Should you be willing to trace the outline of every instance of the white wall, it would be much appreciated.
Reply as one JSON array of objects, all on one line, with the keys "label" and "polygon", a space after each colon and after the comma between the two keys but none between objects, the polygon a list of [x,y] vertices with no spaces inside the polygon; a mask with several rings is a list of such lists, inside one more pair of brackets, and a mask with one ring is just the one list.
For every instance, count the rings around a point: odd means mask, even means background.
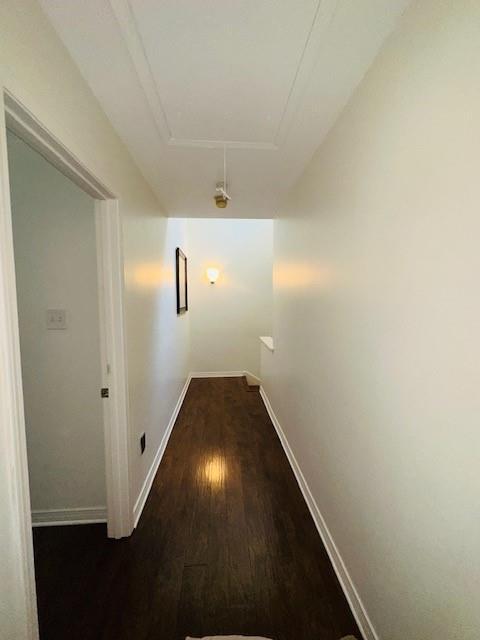
[{"label": "white wall", "polygon": [[[259,335],[270,334],[272,319],[272,257],[273,225],[271,220],[215,219],[189,219],[188,223],[189,241],[188,263],[189,309],[191,328],[191,371],[198,372],[248,371],[259,376],[260,352]],[[210,266],[218,268],[220,272],[217,282],[211,286],[206,275],[206,269]]]},{"label": "white wall", "polygon": [[[184,244],[183,222],[165,219],[157,201],[125,147],[116,134],[48,21],[35,0],[5,0],[0,3],[0,84],[9,90],[119,198],[123,227],[126,280],[125,300],[127,320],[128,371],[133,472],[132,493],[135,500],[153,458],[156,445],[160,441],[185,380],[188,368],[188,316],[180,320],[176,317],[173,271],[175,246]],[[17,561],[19,542],[15,518],[15,489],[9,485],[10,461],[2,460],[0,467],[0,539],[3,545],[0,560],[0,626],[2,638],[20,640],[27,637],[26,622],[19,585],[21,581],[21,568]],[[138,437],[144,429],[147,433],[147,450],[141,458]]]},{"label": "white wall", "polygon": [[[189,371],[189,358],[190,354],[189,331],[190,318],[188,314],[176,316],[175,251],[178,245],[188,252],[186,221],[181,220],[145,217],[142,225],[130,230],[131,257],[126,264],[126,284],[128,299],[127,332],[129,351],[129,381],[134,380],[135,386],[130,382],[130,408],[137,468],[134,496],[139,496],[143,484],[163,437]],[[139,437],[144,430],[146,434],[147,448],[144,455],[140,456]],[[142,260],[142,255],[147,256],[147,260]],[[135,336],[133,344],[129,338]]]},{"label": "white wall", "polygon": [[480,300],[478,295],[480,267],[480,93],[479,2],[471,0],[425,0],[412,5],[354,97],[285,204],[274,229],[274,352],[272,372],[263,383],[276,413],[381,640],[474,640],[480,636],[480,520],[478,507],[480,491],[480,393]]},{"label": "white wall", "polygon": [[[99,391],[101,386],[99,320],[94,201],[17,137],[9,134],[8,147],[22,367],[31,503],[33,511],[85,507],[105,507],[105,465],[102,406]],[[46,309],[60,309],[67,311],[67,330],[48,330],[46,326]]]}]

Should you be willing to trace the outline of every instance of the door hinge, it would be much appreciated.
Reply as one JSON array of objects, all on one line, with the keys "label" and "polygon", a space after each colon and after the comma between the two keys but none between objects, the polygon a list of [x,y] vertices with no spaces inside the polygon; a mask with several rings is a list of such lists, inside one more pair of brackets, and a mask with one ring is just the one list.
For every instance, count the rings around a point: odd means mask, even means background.
[{"label": "door hinge", "polygon": [[101,398],[108,398],[109,396],[109,388],[102,388],[101,391]]}]

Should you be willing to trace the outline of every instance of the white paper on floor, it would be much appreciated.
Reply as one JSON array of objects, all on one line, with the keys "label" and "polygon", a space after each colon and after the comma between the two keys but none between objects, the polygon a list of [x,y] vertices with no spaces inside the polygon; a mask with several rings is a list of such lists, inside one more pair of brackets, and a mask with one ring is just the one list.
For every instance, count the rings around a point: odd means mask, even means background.
[{"label": "white paper on floor", "polygon": [[[235,636],[229,635],[231,636],[211,636],[200,638],[187,637],[186,640],[240,640],[244,639],[251,640],[271,640],[266,638],[247,636]],[[340,640],[356,640],[355,636],[346,636]]]},{"label": "white paper on floor", "polygon": [[240,640],[244,639],[251,640],[269,640],[271,639],[260,637],[244,636],[232,635],[227,636],[210,636],[199,638],[187,637],[186,640]]}]

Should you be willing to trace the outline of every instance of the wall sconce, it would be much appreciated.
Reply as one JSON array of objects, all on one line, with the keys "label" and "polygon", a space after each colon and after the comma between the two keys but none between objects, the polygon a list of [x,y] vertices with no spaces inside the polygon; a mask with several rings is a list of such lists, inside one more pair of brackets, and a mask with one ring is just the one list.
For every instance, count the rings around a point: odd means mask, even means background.
[{"label": "wall sconce", "polygon": [[219,274],[219,270],[216,268],[211,267],[206,269],[206,271],[208,279],[209,280],[211,284],[216,284],[215,283],[218,278]]}]

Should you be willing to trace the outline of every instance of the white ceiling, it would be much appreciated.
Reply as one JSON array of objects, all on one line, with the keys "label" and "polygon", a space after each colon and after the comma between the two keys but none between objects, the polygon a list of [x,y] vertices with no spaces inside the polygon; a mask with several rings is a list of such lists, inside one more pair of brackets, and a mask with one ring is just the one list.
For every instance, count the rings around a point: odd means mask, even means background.
[{"label": "white ceiling", "polygon": [[232,201],[222,215],[232,217],[274,217],[279,200],[303,170],[370,65],[385,39],[410,0],[81,0],[39,0],[118,133],[123,139],[169,215],[186,217],[219,217],[222,213],[213,203],[215,183],[223,177],[223,147],[227,148],[228,186]]}]

